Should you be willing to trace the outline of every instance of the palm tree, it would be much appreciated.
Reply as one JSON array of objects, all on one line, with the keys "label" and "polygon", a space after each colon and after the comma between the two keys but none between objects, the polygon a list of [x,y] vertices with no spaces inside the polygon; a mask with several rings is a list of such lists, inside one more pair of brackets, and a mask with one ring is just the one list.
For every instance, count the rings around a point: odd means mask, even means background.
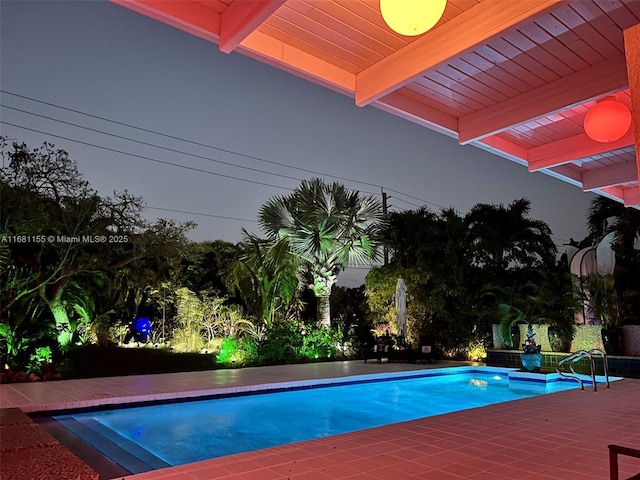
[{"label": "palm tree", "polygon": [[281,242],[270,242],[262,239],[243,230],[245,238],[241,245],[241,252],[239,260],[234,263],[230,273],[230,278],[233,284],[238,290],[249,310],[255,317],[260,317],[269,328],[276,319],[282,319],[289,313],[294,303],[295,296],[298,290],[298,259],[288,251],[285,244]]},{"label": "palm tree", "polygon": [[301,272],[306,276],[306,280],[318,300],[317,317],[325,326],[330,326],[330,310],[329,299],[332,286],[336,283],[337,275],[349,265],[362,263],[378,258],[378,249],[383,218],[381,202],[371,196],[362,196],[356,191],[349,191],[339,183],[325,184],[321,179],[303,180],[290,196],[278,196],[266,201],[259,213],[259,223],[269,241],[284,244],[300,261]]},{"label": "palm tree", "polygon": [[470,238],[474,248],[474,260],[477,265],[483,266],[494,272],[505,271],[513,267],[535,267],[541,264],[550,265],[555,261],[556,248],[551,236],[551,229],[545,222],[533,219],[529,216],[530,208],[530,201],[524,198],[516,200],[506,207],[502,205],[478,204],[471,209],[466,218],[468,223]]},{"label": "palm tree", "polygon": [[[612,245],[615,253],[616,265],[613,275],[613,286],[619,303],[618,308],[621,319],[637,323],[640,318],[640,249],[638,243],[640,239],[640,211],[606,198],[598,196],[592,200],[588,213],[588,224],[590,236],[595,245],[606,235],[612,232],[615,234]],[[604,284],[605,280],[601,279],[599,283]]]}]

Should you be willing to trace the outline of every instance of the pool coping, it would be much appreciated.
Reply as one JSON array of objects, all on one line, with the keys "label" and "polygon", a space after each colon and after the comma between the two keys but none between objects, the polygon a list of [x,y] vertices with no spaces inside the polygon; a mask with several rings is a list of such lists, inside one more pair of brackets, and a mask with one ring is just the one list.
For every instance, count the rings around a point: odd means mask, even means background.
[{"label": "pool coping", "polygon": [[[132,408],[179,402],[203,401],[213,399],[266,394],[322,388],[376,383],[388,381],[398,381],[423,378],[443,377],[464,374],[502,375],[509,381],[517,381],[538,384],[572,383],[572,380],[555,373],[524,372],[515,368],[478,365],[462,365],[453,367],[449,366],[409,372],[391,372],[287,382],[278,382],[231,388],[220,388],[216,393],[198,397],[180,398],[162,401],[133,402],[109,406],[117,409]],[[105,427],[98,423],[99,430],[94,431],[94,427],[87,428],[84,424],[76,427],[72,424],[76,422],[73,415],[87,412],[105,410],[104,406],[94,406],[70,411],[46,412],[46,419],[59,423],[60,427],[66,429],[82,443],[94,448],[109,461],[122,467],[133,475],[169,468],[178,467],[186,464],[171,465],[143,447],[125,437],[120,438],[120,434],[109,431],[109,435],[104,434]],[[198,461],[207,461],[228,456],[268,449],[272,446],[204,459]],[[388,424],[358,429],[353,431],[366,430],[419,419],[412,419]],[[312,438],[283,444],[283,445],[303,443],[316,439]],[[326,436],[344,435],[353,432],[349,431]],[[542,391],[535,395],[541,395],[551,393]],[[152,466],[156,463],[165,463],[161,466]],[[612,378],[611,382],[621,378]],[[113,437],[119,437],[118,442]],[[440,413],[432,416],[447,414]],[[124,441],[124,446],[119,443]]]},{"label": "pool coping", "polygon": [[[274,393],[323,387],[369,383],[376,382],[451,375],[458,373],[486,372],[507,375],[510,381],[515,380],[548,384],[560,381],[570,383],[573,379],[554,373],[527,372],[511,367],[500,367],[481,365],[457,365],[402,372],[390,372],[344,376],[332,378],[306,379],[284,382],[261,383],[194,391],[175,395],[169,394],[157,396],[150,400],[148,396],[132,397],[123,397],[127,400],[118,404],[116,396],[106,403],[102,403],[100,398],[93,401],[85,402],[84,406],[77,408],[68,408],[29,412],[31,417],[44,416],[55,416],[115,408],[133,408],[151,405],[186,402],[258,394]],[[592,385],[592,379],[587,375],[579,375],[585,385]],[[596,376],[597,384],[604,383],[605,378],[601,376]],[[621,380],[623,377],[609,377],[610,382]],[[454,372],[459,369],[465,372]]]},{"label": "pool coping", "polygon": [[[346,434],[158,470],[126,477],[137,480],[208,480],[212,478],[230,480],[306,479],[311,480],[390,480],[400,478],[451,480],[470,478],[477,480],[511,480],[515,479],[562,480],[575,479],[608,480],[608,443],[616,443],[631,447],[640,447],[640,418],[637,414],[637,400],[640,396],[640,380],[626,378],[607,389],[600,389],[596,392],[576,389],[516,401],[496,407],[490,406]],[[211,382],[220,385],[270,383],[275,379],[293,379],[349,376],[349,372],[368,373],[393,373],[472,364],[455,362],[441,362],[436,365],[422,365],[350,362],[335,362],[330,364],[265,367],[251,371],[230,371],[219,377],[207,372],[194,372],[156,376],[121,377],[0,386],[0,404],[4,407],[18,407],[35,412],[44,410],[47,405],[80,406],[83,400],[104,404],[115,403],[91,397],[105,394],[113,397],[156,398],[171,391],[180,392],[173,397],[184,397],[186,392],[209,391]],[[640,472],[640,465],[625,459],[620,472],[629,476]]]}]

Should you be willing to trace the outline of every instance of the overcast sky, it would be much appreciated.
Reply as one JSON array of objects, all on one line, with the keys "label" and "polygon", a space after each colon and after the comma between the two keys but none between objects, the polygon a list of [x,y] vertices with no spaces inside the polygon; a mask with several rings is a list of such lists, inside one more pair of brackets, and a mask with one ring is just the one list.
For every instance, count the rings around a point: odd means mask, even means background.
[{"label": "overcast sky", "polygon": [[[475,203],[509,203],[524,196],[532,201],[532,216],[548,223],[559,246],[570,238],[581,239],[586,235],[585,213],[593,195],[565,183],[470,146],[459,146],[455,140],[370,107],[356,107],[353,100],[241,55],[220,53],[216,45],[106,1],[34,1],[0,0],[1,134],[36,148],[46,140],[68,151],[92,186],[104,195],[123,189],[145,198],[147,219],[162,217],[197,221],[198,227],[189,235],[195,240],[241,241],[241,228],[257,233],[256,216],[259,207],[270,197],[289,193],[304,178],[321,177],[367,193],[380,194],[381,186],[390,194],[391,210],[403,210],[425,205],[435,210],[452,206],[464,215]],[[351,269],[340,276],[342,284],[359,284],[363,273]],[[57,119],[86,128],[58,123]],[[150,144],[145,145],[104,133]]]}]

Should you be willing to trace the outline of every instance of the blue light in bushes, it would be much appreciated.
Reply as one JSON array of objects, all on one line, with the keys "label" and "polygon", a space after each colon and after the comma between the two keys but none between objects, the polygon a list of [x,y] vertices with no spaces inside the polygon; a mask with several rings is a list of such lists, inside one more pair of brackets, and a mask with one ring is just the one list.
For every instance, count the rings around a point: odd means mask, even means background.
[{"label": "blue light in bushes", "polygon": [[140,340],[146,342],[148,336],[152,328],[151,323],[148,317],[139,317],[135,323],[135,329],[140,337]]}]

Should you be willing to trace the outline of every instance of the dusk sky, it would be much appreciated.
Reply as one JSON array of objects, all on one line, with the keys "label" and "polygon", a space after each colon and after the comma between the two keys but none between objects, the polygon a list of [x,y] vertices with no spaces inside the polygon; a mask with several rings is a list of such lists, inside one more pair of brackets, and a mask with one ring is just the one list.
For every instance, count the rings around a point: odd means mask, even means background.
[{"label": "dusk sky", "polygon": [[[559,248],[571,237],[580,240],[586,235],[586,211],[593,195],[541,173],[530,174],[525,167],[470,146],[462,147],[455,140],[371,107],[358,108],[352,99],[236,53],[219,53],[218,46],[106,1],[28,1],[0,0],[1,134],[35,148],[46,140],[68,151],[87,180],[103,195],[125,189],[145,199],[149,221],[159,217],[199,223],[189,236],[195,240],[241,241],[241,228],[259,234],[255,221],[258,209],[269,197],[290,193],[304,178],[321,177],[367,193],[379,195],[382,186],[390,196],[391,211],[399,211],[426,205],[435,211],[451,206],[464,215],[475,203],[509,203],[524,196],[532,201],[532,216],[548,223]],[[340,275],[340,284],[360,284],[364,270],[349,270]]]}]

